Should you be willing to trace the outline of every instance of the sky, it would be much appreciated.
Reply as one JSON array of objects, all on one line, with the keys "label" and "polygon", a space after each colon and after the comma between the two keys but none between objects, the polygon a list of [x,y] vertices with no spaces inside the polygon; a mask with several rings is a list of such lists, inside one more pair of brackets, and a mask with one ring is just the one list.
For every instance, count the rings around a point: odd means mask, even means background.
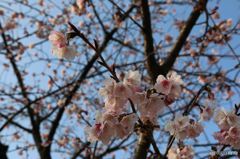
[{"label": "sky", "polygon": [[[240,20],[240,11],[239,13],[240,7],[240,0],[221,0],[220,4],[221,4],[219,8],[222,19],[225,19],[232,18],[234,23],[235,23]],[[218,129],[216,125],[212,123],[207,123],[205,124],[207,131],[208,134],[212,134],[214,132]],[[9,159],[11,159],[18,158],[17,151],[10,152],[15,148],[15,144],[11,144],[9,149],[10,151],[8,154]],[[231,45],[235,47],[239,45],[240,37],[236,37],[231,41]],[[10,71],[5,77],[10,83],[14,83],[15,79],[11,77],[8,76],[12,75]],[[232,60],[227,61],[226,59],[226,61],[222,61],[223,66],[228,67],[232,66]],[[124,151],[119,151],[117,154],[116,159],[122,159],[125,155]],[[35,69],[39,69],[39,71],[46,68],[47,67],[43,65],[45,64],[39,64],[38,68],[33,68],[32,72],[37,70]],[[50,57],[52,56],[51,51],[50,44],[46,44],[45,46],[45,50],[50,50],[48,51]],[[37,159],[35,152],[30,154],[28,154],[30,159]],[[234,100],[236,103],[239,102],[238,97],[239,99],[239,95],[235,95],[237,96],[234,96]],[[190,7],[188,11],[186,11],[182,8],[182,12],[185,12],[186,17],[190,11]],[[31,78],[27,78],[29,79],[26,79],[26,82],[33,82]],[[59,0],[54,0],[55,3],[59,3],[61,1]],[[14,8],[13,6],[13,9],[20,10],[22,10],[22,8]],[[59,155],[55,156],[54,154],[53,158],[55,157],[57,158],[61,156]],[[205,17],[203,16],[198,20],[200,21]],[[24,41],[27,43],[32,43],[32,41]],[[197,29],[193,29],[193,32],[198,31]],[[46,83],[42,82],[43,86],[45,85],[46,87]],[[8,132],[4,132],[9,135],[9,130]],[[240,51],[239,47],[236,50]],[[24,158],[27,156],[25,155],[22,157]],[[0,9],[1,7],[1,1],[0,3]],[[211,5],[211,1],[209,5],[210,7]],[[19,30],[20,33],[23,30]],[[27,139],[30,136],[26,136]],[[210,138],[211,141],[214,138]],[[160,149],[160,151],[165,151],[161,149]],[[0,67],[0,73],[1,71],[2,67],[1,69]],[[41,80],[45,80],[47,79],[43,79]],[[174,32],[171,33],[175,34]],[[225,102],[221,103],[224,104],[224,103]],[[2,0],[5,1],[7,0]],[[200,138],[201,139],[202,135]]]}]

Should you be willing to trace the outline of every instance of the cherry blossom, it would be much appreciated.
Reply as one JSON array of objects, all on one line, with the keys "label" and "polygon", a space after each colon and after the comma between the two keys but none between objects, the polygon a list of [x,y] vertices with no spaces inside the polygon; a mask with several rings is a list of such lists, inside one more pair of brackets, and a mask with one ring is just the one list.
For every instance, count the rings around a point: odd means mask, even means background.
[{"label": "cherry blossom", "polygon": [[202,121],[208,121],[212,118],[214,114],[215,104],[212,100],[206,100],[204,107],[202,110],[201,114],[200,115]]},{"label": "cherry blossom", "polygon": [[184,146],[184,147],[180,149],[180,148],[173,147],[169,150],[168,155],[167,155],[169,159],[193,159],[194,155],[194,152],[192,147],[190,146]]},{"label": "cherry blossom", "polygon": [[88,140],[92,142],[98,140],[102,141],[105,144],[107,144],[110,140],[111,139],[115,137],[122,138],[126,137],[128,135],[132,132],[133,132],[134,125],[137,119],[137,118],[135,114],[128,114],[120,116],[114,112],[105,112],[97,117],[97,121],[95,125],[92,127],[88,127],[87,126],[86,131],[89,136],[88,135]]},{"label": "cherry blossom", "polygon": [[154,86],[154,87],[156,90],[158,92],[166,95],[165,102],[166,105],[169,105],[174,102],[175,99],[178,98],[181,92],[181,86],[183,83],[180,76],[175,72],[170,72],[167,74],[167,78],[166,79],[163,75],[159,75]]},{"label": "cherry blossom", "polygon": [[165,130],[169,132],[170,132],[170,134],[175,136],[177,139],[182,140],[186,139],[187,138],[195,138],[199,136],[203,130],[203,129],[202,125],[198,122],[191,119],[187,116],[178,116],[172,121],[168,122],[166,126],[165,125]]},{"label": "cherry blossom", "polygon": [[48,38],[49,38],[49,41],[53,43],[52,44],[58,48],[62,48],[66,47],[66,39],[63,33],[56,31],[52,31]]},{"label": "cherry blossom", "polygon": [[133,132],[134,126],[137,120],[137,116],[134,114],[130,114],[132,115],[127,115],[122,118],[119,123],[120,124],[117,124],[115,128],[116,134],[117,137],[122,138],[126,137],[128,135],[132,132]]},{"label": "cherry blossom", "polygon": [[220,128],[220,129],[225,130],[229,129],[232,126],[240,125],[240,117],[236,115],[233,111],[229,112],[228,112],[224,109],[219,109],[216,113],[216,115],[214,119],[215,119],[215,121]]},{"label": "cherry blossom", "polygon": [[132,86],[139,86],[141,82],[141,76],[139,72],[138,71],[134,71],[130,70],[125,76],[123,82],[124,84]]},{"label": "cherry blossom", "polygon": [[97,123],[91,128],[87,127],[86,130],[86,131],[88,134],[89,135],[88,140],[91,142],[95,141],[100,140],[105,144],[107,144],[110,140],[112,136],[112,126],[111,128],[108,122],[107,122],[103,124],[101,123]]},{"label": "cherry blossom", "polygon": [[[137,107],[141,115],[141,119],[144,121],[150,120],[149,121],[153,122],[151,123],[156,123],[156,120],[159,114],[160,115],[163,111],[165,106],[164,102],[163,97],[155,94],[151,94],[148,98],[146,93],[143,93],[141,98],[143,99],[138,103]],[[139,93],[138,98],[140,95]]]},{"label": "cherry blossom", "polygon": [[159,75],[157,79],[156,83],[154,87],[157,91],[162,93],[166,95],[168,95],[170,92],[172,85],[172,83],[162,75]]},{"label": "cherry blossom", "polygon": [[216,115],[215,117],[215,121],[221,130],[219,132],[215,132],[214,135],[215,139],[219,141],[221,144],[230,145],[234,148],[239,149],[240,147],[240,142],[239,144],[240,136],[240,117],[233,112],[234,111],[228,112],[223,109],[219,109],[221,110],[218,110]]},{"label": "cherry blossom", "polygon": [[203,128],[201,124],[198,122],[191,120],[190,119],[190,123],[187,128],[187,137],[190,138],[194,138],[198,137],[201,133],[202,131],[203,133]]},{"label": "cherry blossom", "polygon": [[189,124],[190,119],[189,118],[188,116],[177,116],[174,120],[167,123],[165,127],[165,131],[171,132],[169,133],[172,135],[173,135],[178,139],[182,140],[186,138],[187,138],[187,128]]},{"label": "cherry blossom", "polygon": [[77,52],[73,46],[68,46],[67,44],[67,40],[63,33],[55,31],[52,31],[48,38],[49,38],[49,40],[52,44],[53,45],[52,48],[52,53],[58,57],[59,58],[73,59],[76,55],[77,57]]},{"label": "cherry blossom", "polygon": [[[104,112],[97,118],[96,123],[90,130],[89,141],[101,140],[103,143],[107,143],[113,137],[117,137],[122,138],[126,136],[132,132],[134,124],[136,121],[136,114],[128,115],[121,118],[122,114],[127,114],[130,108],[129,104],[127,104],[129,99],[132,100],[133,107],[136,107],[140,114],[140,119],[144,122],[149,121],[154,124],[157,124],[157,119],[160,114],[163,113],[165,106],[175,101],[176,98],[180,95],[181,91],[181,84],[183,84],[181,77],[174,72],[168,73],[166,79],[163,75],[159,75],[154,86],[157,92],[151,92],[151,90],[145,91],[141,88],[141,76],[139,72],[130,70],[123,77],[123,81],[116,82],[115,80],[111,79],[107,79],[104,84],[103,88],[99,88],[99,94],[104,97]],[[167,125],[166,129],[170,131],[170,133],[175,135],[178,139],[184,139],[188,137],[193,138],[199,135],[202,131],[202,126],[197,122],[190,122],[190,119],[187,117],[180,117],[175,121]],[[110,135],[109,132],[111,130],[117,130]],[[121,120],[118,120],[120,116]],[[108,137],[104,136],[108,134]]]},{"label": "cherry blossom", "polygon": [[214,136],[215,139],[219,141],[219,143],[227,145],[231,145],[234,148],[239,149],[240,147],[240,142],[239,144],[240,136],[240,127],[233,126],[235,127],[232,127],[228,130],[222,130],[218,132],[215,132],[213,136]]},{"label": "cherry blossom", "polygon": [[[29,155],[38,158],[50,159],[57,155],[61,158],[119,158],[119,150],[125,153],[123,157],[134,158],[149,158],[192,159],[194,154],[191,146],[186,144],[192,144],[196,150],[195,157],[204,158],[209,152],[201,152],[202,147],[212,148],[216,153],[212,158],[223,157],[221,152],[230,149],[237,152],[240,148],[240,106],[237,99],[240,90],[239,67],[238,43],[236,41],[239,35],[240,25],[235,16],[225,17],[224,12],[230,7],[225,7],[226,1],[190,0],[174,0],[156,1],[152,0],[114,1],[89,0],[55,1],[39,0],[35,1],[27,0],[2,0],[0,11],[1,22],[0,26],[1,38],[0,44],[2,69],[1,74],[0,96],[1,106],[0,118],[2,134],[0,144],[0,148],[9,147],[3,154],[13,156],[19,151],[23,157]],[[203,136],[204,127],[201,122],[210,121],[212,117],[219,129],[213,135],[208,128]],[[215,102],[220,104],[227,109],[215,109]],[[48,57],[49,42],[52,48]],[[229,107],[234,105],[235,109],[231,111]],[[86,127],[86,134],[81,133]],[[212,141],[211,134],[217,141]],[[103,83],[106,76],[110,78]],[[231,9],[235,8],[234,1]],[[172,120],[166,122],[167,117]],[[130,149],[134,147],[136,151]],[[76,51],[80,50],[81,54]]]},{"label": "cherry blossom", "polygon": [[77,54],[78,54],[74,48],[74,47],[69,46],[61,48],[60,48],[53,46],[53,49],[52,50],[54,55],[55,55],[59,58],[63,58],[70,59],[70,60],[77,56]]},{"label": "cherry blossom", "polygon": [[111,78],[106,80],[105,79],[104,86],[104,87],[99,89],[99,94],[104,97],[106,98],[107,97],[113,94],[113,92],[114,86],[116,82],[112,79]]},{"label": "cherry blossom", "polygon": [[130,87],[129,86],[124,84],[125,83],[119,82],[114,85],[113,95],[114,97],[127,98],[131,97],[133,93]]}]

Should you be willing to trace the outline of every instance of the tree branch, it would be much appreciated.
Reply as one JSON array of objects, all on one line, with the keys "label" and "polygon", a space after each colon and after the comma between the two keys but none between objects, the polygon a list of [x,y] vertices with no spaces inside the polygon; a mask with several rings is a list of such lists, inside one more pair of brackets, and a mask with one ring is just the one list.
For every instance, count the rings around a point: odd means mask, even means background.
[{"label": "tree branch", "polygon": [[5,145],[0,142],[0,158],[3,159],[7,159],[7,154],[8,146]]},{"label": "tree branch", "polygon": [[152,83],[155,83],[155,79],[156,79],[158,75],[158,71],[160,68],[160,66],[158,64],[156,59],[155,59],[153,39],[152,34],[151,21],[151,17],[149,9],[148,0],[141,0],[142,17],[143,21],[143,26],[144,44],[144,52],[147,59],[147,63],[146,64],[149,76],[151,77],[152,81]]},{"label": "tree branch", "polygon": [[181,31],[179,36],[177,39],[175,44],[172,48],[168,55],[168,56],[163,65],[160,66],[160,70],[159,74],[167,75],[165,74],[167,74],[174,64],[176,60],[189,35],[192,29],[196,23],[202,12],[206,7],[207,3],[208,0],[199,0],[199,1],[195,6],[187,21],[185,25]]},{"label": "tree branch", "polygon": [[[202,11],[206,8],[207,0],[199,0],[199,1],[194,8],[180,34],[176,42],[163,65],[160,66],[155,58],[154,53],[154,48],[152,32],[151,25],[151,17],[149,9],[148,0],[141,0],[142,16],[143,21],[143,25],[144,31],[143,29],[144,41],[144,49],[145,55],[147,59],[147,68],[149,76],[151,77],[152,83],[155,83],[156,77],[160,74],[166,75],[175,63],[176,59],[180,52],[183,46],[193,27],[200,16]],[[150,137],[154,135],[152,135],[154,130],[148,129],[144,130],[141,130],[139,134],[139,138],[134,158],[137,159],[146,159],[147,155],[147,150],[149,149],[151,142],[156,150],[156,146],[153,141],[152,143],[153,138]],[[158,150],[155,151],[161,155],[157,155],[161,158],[165,158],[165,154],[163,157]]]},{"label": "tree branch", "polygon": [[[91,43],[88,40],[73,24],[69,23],[69,24],[76,34],[84,40],[92,49],[96,51],[96,52],[85,67],[82,72],[75,84],[75,85],[68,94],[69,94],[66,98],[66,100],[64,104],[59,110],[52,124],[52,126],[49,132],[48,139],[48,140],[50,143],[48,147],[47,146],[48,151],[50,151],[51,145],[51,141],[53,140],[54,136],[59,124],[62,117],[64,113],[65,107],[71,102],[72,98],[76,92],[79,88],[84,79],[86,78],[88,73],[99,56],[104,50],[107,46],[107,45],[112,38],[115,32],[117,32],[118,28],[116,27],[110,32],[107,33],[103,42],[99,48],[95,45],[95,46]],[[133,9],[135,8],[135,6],[131,6],[126,12],[126,14],[124,15],[122,20],[125,20]]]},{"label": "tree branch", "polygon": [[[17,66],[15,58],[12,52],[9,48],[6,37],[4,32],[1,33],[1,34],[6,51],[6,56],[9,60],[10,62],[16,77],[19,84],[20,90],[21,88],[22,95],[26,101],[26,107],[28,112],[32,127],[32,134],[35,142],[37,146],[38,150],[40,153],[41,156],[41,150],[42,152],[41,145],[42,139],[41,139],[39,123],[34,119],[34,113],[33,109],[32,109],[30,104],[31,102],[28,96],[22,75],[18,67]],[[2,30],[2,26],[0,22],[0,30]],[[13,120],[11,118],[7,121],[9,121]],[[23,108],[22,110],[24,110]]]}]

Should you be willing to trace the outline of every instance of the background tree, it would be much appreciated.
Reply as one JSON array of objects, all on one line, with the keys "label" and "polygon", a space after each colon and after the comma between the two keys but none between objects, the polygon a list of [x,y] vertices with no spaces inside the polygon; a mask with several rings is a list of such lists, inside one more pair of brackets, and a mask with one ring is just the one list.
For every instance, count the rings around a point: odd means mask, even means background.
[{"label": "background tree", "polygon": [[[138,159],[147,158],[173,158],[177,155],[192,158],[192,150],[195,158],[218,158],[222,156],[227,158],[239,156],[239,150],[240,146],[238,142],[240,129],[239,108],[240,87],[239,80],[240,67],[239,40],[239,15],[236,11],[227,9],[228,5],[240,7],[240,3],[236,0],[223,1],[213,0],[110,0],[68,0],[1,0],[0,5],[0,57],[1,70],[0,79],[0,97],[1,101],[0,122],[0,142],[1,158],[5,158],[7,149],[9,158],[13,157],[50,159],[55,158],[97,158],[133,158]],[[117,116],[116,122],[124,127],[124,122],[130,115],[134,125],[134,130],[124,134],[122,138],[109,138],[115,130],[110,128],[103,138],[98,138],[99,141],[90,140],[93,130],[103,129],[96,112],[107,110],[106,101],[98,92],[105,86],[104,80],[112,78],[113,86],[118,88],[114,95],[124,96],[127,111]],[[157,116],[157,122],[144,117],[144,112],[149,113],[151,107],[141,107],[135,102],[139,99],[134,97],[140,93],[144,94],[144,99],[153,101],[157,98],[155,106],[165,107]],[[180,121],[186,124],[183,130],[187,130],[187,139],[181,140],[180,127],[175,130],[173,126],[179,126]],[[127,92],[126,82],[140,82],[138,90]],[[164,79],[173,71],[180,75],[183,83],[177,75],[169,79]],[[172,93],[182,92],[173,97],[171,91],[172,85],[181,86]],[[222,107],[231,112],[227,113],[217,109]],[[139,76],[136,72],[131,74],[129,70],[139,71]],[[209,122],[202,121],[211,118]],[[213,123],[212,116],[216,116]]]}]

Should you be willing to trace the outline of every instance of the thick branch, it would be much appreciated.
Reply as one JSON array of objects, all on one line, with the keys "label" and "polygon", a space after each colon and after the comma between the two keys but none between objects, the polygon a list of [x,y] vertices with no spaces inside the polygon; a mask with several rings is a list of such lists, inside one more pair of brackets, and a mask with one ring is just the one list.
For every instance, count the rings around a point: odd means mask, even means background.
[{"label": "thick branch", "polygon": [[0,142],[0,158],[3,159],[7,159],[7,154],[8,146],[5,145]]},{"label": "thick branch", "polygon": [[150,146],[152,141],[153,127],[152,128],[151,124],[148,124],[144,125],[144,127],[138,127],[140,128],[136,131],[139,133],[138,137],[138,141],[137,146],[135,150],[134,159],[146,159],[147,157],[148,150]]},{"label": "thick branch", "polygon": [[[152,34],[151,23],[151,18],[148,4],[148,0],[141,0],[142,15],[143,21],[143,25],[144,31],[143,29],[144,41],[144,49],[145,55],[147,59],[147,68],[149,76],[151,77],[152,83],[155,83],[156,77],[160,74],[166,75],[172,67],[183,46],[193,27],[197,21],[200,16],[202,11],[204,10],[206,6],[207,0],[199,0],[199,1],[194,8],[180,34],[175,44],[169,54],[169,55],[163,65],[159,66],[156,59],[155,60],[154,51],[153,38]],[[153,133],[153,130],[151,131],[147,129],[143,131],[140,131],[139,136],[139,138],[134,158],[137,159],[145,159],[147,156],[147,152],[153,139],[151,137]],[[160,158],[164,158],[165,156],[164,157],[160,154]]]},{"label": "thick branch", "polygon": [[[40,153],[41,151],[41,142],[42,142],[40,133],[39,124],[34,118],[34,112],[29,103],[31,102],[28,96],[22,75],[18,67],[14,56],[12,52],[9,48],[6,37],[4,32],[1,33],[1,34],[6,51],[6,55],[9,60],[14,72],[18,82],[23,96],[27,103],[27,107],[26,107],[28,112],[32,127],[32,133],[35,143],[36,144],[39,151]],[[0,29],[2,29],[1,23],[0,25]],[[10,117],[10,121],[12,120]]]},{"label": "thick branch", "polygon": [[196,23],[202,12],[206,7],[207,1],[208,0],[199,0],[199,1],[194,8],[187,21],[185,25],[181,31],[179,36],[177,39],[175,44],[168,55],[168,56],[163,65],[161,65],[161,68],[159,74],[167,75],[165,74],[167,74],[174,64],[180,52],[188,37],[192,29]]},{"label": "thick branch", "polygon": [[148,0],[141,0],[142,16],[143,22],[143,26],[144,44],[144,52],[147,59],[147,64],[146,64],[149,76],[151,77],[153,84],[158,75],[159,65],[157,64],[157,60],[155,59],[154,52],[154,48],[152,32],[151,23],[151,17],[149,9]]}]

